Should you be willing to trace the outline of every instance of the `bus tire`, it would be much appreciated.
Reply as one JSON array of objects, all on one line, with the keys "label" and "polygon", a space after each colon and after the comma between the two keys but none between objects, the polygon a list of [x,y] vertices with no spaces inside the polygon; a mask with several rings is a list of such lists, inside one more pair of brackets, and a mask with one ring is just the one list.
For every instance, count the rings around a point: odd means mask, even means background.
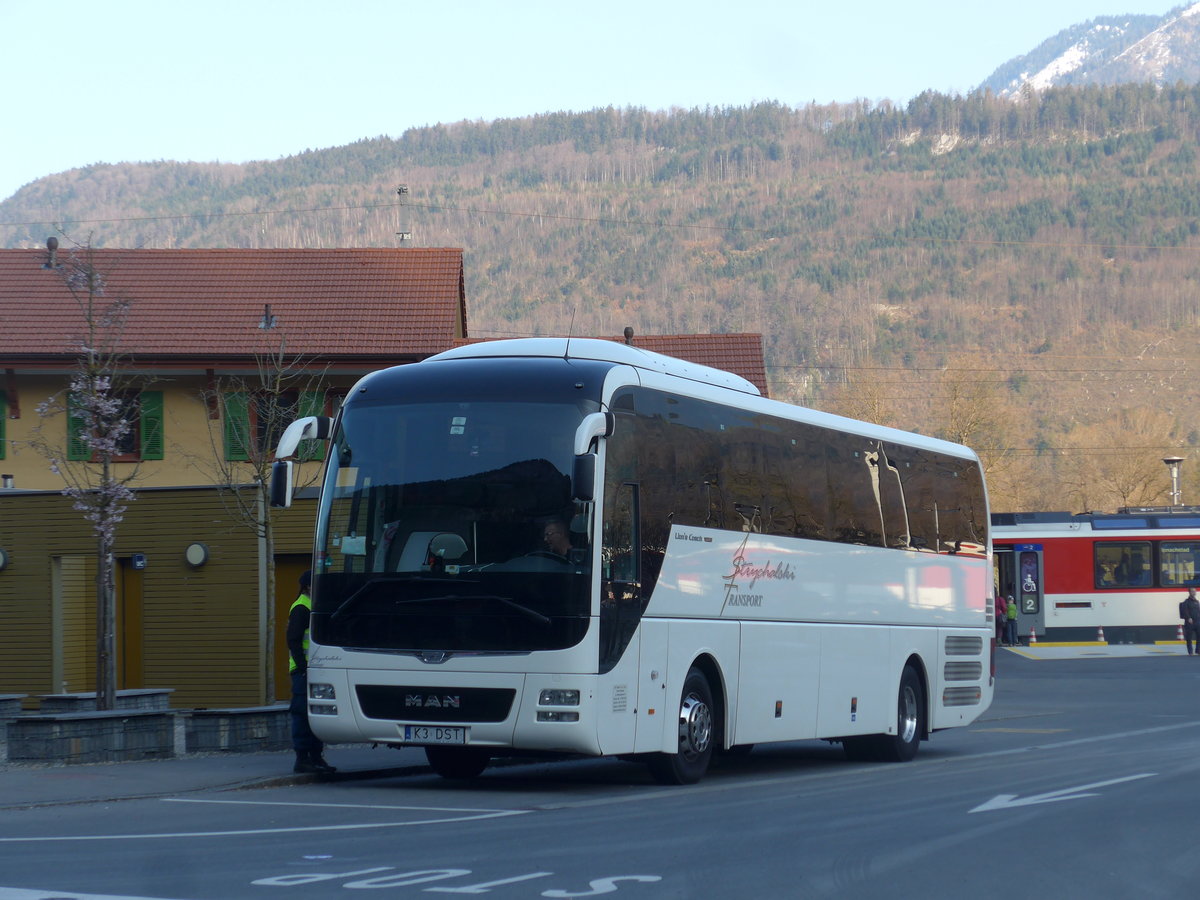
[{"label": "bus tire", "polygon": [[490,761],[490,755],[485,750],[476,747],[426,746],[425,751],[427,759],[432,769],[443,778],[454,779],[473,779],[482,773]]},{"label": "bus tire", "polygon": [[678,750],[674,753],[660,753],[651,755],[648,762],[651,773],[659,783],[674,785],[691,784],[700,780],[707,770],[713,753],[715,716],[712,694],[707,678],[700,669],[693,667],[688,672],[681,694],[678,722]]},{"label": "bus tire", "polygon": [[893,735],[878,735],[877,754],[880,761],[893,762],[905,762],[914,758],[917,753],[922,736],[926,729],[926,707],[923,686],[919,676],[912,666],[906,666],[901,677],[898,693],[897,733]]},{"label": "bus tire", "polygon": [[920,740],[926,729],[926,707],[921,679],[912,666],[906,666],[903,671],[898,692],[897,709],[897,734],[876,734],[842,738],[843,749],[848,759],[855,761],[905,762],[914,758],[919,748]]}]

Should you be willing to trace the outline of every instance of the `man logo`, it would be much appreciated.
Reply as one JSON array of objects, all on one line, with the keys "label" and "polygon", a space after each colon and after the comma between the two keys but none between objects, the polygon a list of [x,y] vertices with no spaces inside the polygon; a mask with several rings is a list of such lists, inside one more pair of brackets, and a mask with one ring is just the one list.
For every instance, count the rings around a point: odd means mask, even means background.
[{"label": "man logo", "polygon": [[461,708],[461,699],[459,695],[419,695],[405,694],[405,708],[430,708],[457,709]]}]

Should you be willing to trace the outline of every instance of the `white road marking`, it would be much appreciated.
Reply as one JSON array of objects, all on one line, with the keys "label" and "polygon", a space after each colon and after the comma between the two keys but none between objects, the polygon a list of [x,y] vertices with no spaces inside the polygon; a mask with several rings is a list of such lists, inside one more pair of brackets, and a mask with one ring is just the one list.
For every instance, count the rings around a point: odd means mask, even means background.
[{"label": "white road marking", "polygon": [[[472,814],[394,822],[344,824],[233,830],[158,833],[108,834],[66,836],[33,836],[0,838],[0,844],[18,843],[130,840],[166,839],[190,839],[206,837],[219,837],[363,830],[407,827],[472,821],[521,815],[526,814],[530,810],[461,810]],[[187,801],[178,800],[174,802],[239,802],[235,801]],[[391,809],[425,809],[418,807],[387,807]],[[322,805],[318,804],[277,804],[282,805]]]},{"label": "white road marking", "polygon": [[1013,794],[1002,794],[970,810],[970,813],[1016,808],[1031,805],[1098,796],[1091,789],[1157,776],[1156,773],[1143,773],[1044,793],[1023,797]]},{"label": "white road marking", "polygon": [[279,801],[255,801],[173,797],[171,798],[158,798],[163,802],[260,806],[308,807],[327,808],[370,809],[463,813],[487,813],[496,814],[507,813],[512,811],[486,808],[473,808],[395,805],[301,802]]},{"label": "white road marking", "polygon": [[67,891],[10,888],[0,887],[0,900],[165,900],[165,898],[158,898],[136,897],[129,895],[100,895]]}]

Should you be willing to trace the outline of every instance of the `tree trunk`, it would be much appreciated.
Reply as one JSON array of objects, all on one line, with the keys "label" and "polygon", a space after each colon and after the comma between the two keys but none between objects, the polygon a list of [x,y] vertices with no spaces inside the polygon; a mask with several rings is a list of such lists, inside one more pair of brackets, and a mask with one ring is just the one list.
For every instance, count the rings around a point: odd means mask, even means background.
[{"label": "tree trunk", "polygon": [[115,637],[115,599],[112,552],[108,542],[103,537],[98,540],[98,560],[96,578],[96,700],[96,710],[111,710],[115,708],[116,678]]},{"label": "tree trunk", "polygon": [[264,688],[264,706],[276,703],[275,666],[274,662],[276,621],[275,608],[275,578],[273,525],[268,503],[269,485],[260,479],[257,486],[259,493],[257,503],[260,520],[261,548],[265,563],[264,595],[261,600],[265,610],[265,632],[263,644]]}]

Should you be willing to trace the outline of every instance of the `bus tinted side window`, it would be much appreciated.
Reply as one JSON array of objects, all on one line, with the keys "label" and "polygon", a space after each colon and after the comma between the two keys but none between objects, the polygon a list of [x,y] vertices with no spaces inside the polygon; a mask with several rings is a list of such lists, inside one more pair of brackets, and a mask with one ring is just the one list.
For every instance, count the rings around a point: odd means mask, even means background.
[{"label": "bus tinted side window", "polygon": [[987,552],[987,510],[981,473],[974,462],[803,423],[750,413],[742,409],[648,389],[631,388],[621,392],[625,411],[637,407],[632,423],[637,445],[623,465],[637,473],[626,476],[642,485],[643,541],[664,552],[669,525],[705,527],[938,552]]}]

